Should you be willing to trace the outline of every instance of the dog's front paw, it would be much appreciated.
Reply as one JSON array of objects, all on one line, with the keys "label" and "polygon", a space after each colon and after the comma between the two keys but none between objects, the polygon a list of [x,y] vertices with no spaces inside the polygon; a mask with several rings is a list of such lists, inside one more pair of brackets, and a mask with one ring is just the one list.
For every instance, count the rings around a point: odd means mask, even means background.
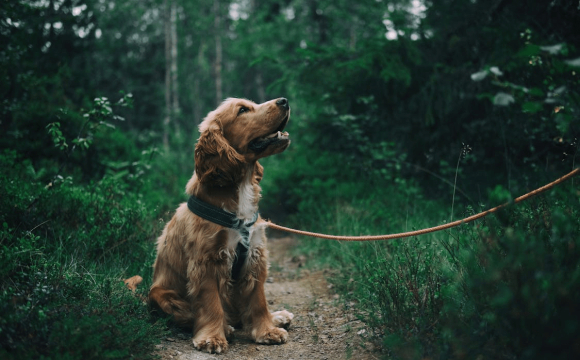
[{"label": "dog's front paw", "polygon": [[252,335],[256,343],[265,344],[279,344],[284,343],[288,340],[288,335],[287,331],[281,328],[273,327],[271,328],[267,328],[263,331],[253,330]]},{"label": "dog's front paw", "polygon": [[210,353],[216,353],[218,354],[226,351],[228,347],[228,344],[226,339],[220,336],[196,336],[193,340],[193,344],[196,349]]},{"label": "dog's front paw", "polygon": [[294,316],[295,315],[285,310],[281,310],[283,311],[279,311],[271,313],[272,321],[275,327],[281,328],[288,329]]}]

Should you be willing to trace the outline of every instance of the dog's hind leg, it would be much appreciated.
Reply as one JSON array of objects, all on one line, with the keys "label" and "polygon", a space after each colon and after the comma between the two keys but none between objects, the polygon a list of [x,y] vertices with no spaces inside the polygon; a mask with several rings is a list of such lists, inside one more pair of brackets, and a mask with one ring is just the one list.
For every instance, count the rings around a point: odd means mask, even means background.
[{"label": "dog's hind leg", "polygon": [[194,323],[194,316],[190,304],[180,297],[176,291],[167,289],[160,286],[153,285],[149,293],[149,301],[151,305],[156,305],[164,311],[164,312],[173,316],[174,320],[178,325],[183,326],[192,327]]}]

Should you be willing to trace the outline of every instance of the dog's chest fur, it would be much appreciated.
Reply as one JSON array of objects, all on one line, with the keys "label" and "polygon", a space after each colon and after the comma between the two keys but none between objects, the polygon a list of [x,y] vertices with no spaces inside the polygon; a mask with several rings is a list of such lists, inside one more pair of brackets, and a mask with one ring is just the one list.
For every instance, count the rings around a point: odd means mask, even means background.
[{"label": "dog's chest fur", "polygon": [[254,215],[258,208],[259,193],[260,189],[258,185],[253,182],[254,175],[252,171],[247,171],[245,176],[242,182],[239,186],[238,191],[238,205],[237,214],[238,218],[243,219],[251,219]]},{"label": "dog's chest fur", "polygon": [[[238,187],[238,205],[236,213],[237,217],[241,219],[248,220],[252,219],[254,215],[258,210],[258,203],[260,195],[260,188],[258,184],[254,182],[254,175],[252,171],[247,171],[247,172],[243,180]],[[235,248],[241,239],[239,232],[235,230],[229,229],[228,232],[228,246],[230,249]],[[255,247],[261,244],[261,237],[256,232],[257,226],[255,223],[250,230],[250,246]]]}]

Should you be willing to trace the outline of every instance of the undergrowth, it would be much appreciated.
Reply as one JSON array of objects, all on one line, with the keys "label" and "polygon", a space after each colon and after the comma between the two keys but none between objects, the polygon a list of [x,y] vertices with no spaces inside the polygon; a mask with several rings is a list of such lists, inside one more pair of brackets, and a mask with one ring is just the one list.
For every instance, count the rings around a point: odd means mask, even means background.
[{"label": "undergrowth", "polygon": [[[0,157],[0,164],[3,170],[0,176],[0,225],[0,256],[2,260],[0,270],[0,356],[4,359],[57,359],[152,358],[152,345],[164,330],[164,324],[151,318],[143,302],[123,286],[121,279],[139,273],[146,279],[150,278],[150,265],[154,257],[153,247],[147,241],[156,230],[151,224],[152,214],[135,193],[125,191],[119,181],[107,178],[90,186],[63,184],[53,189],[47,189],[43,183],[30,181],[29,164],[13,152],[4,152]],[[144,295],[148,287],[146,283],[139,291]]]},{"label": "undergrowth", "polygon": [[[114,114],[110,102],[105,98],[97,98],[89,110],[79,112],[60,109],[57,114],[47,114],[45,133],[38,136],[36,142],[42,144],[31,157],[30,143],[23,142],[0,151],[0,297],[0,359],[89,359],[154,358],[154,345],[167,329],[166,321],[151,316],[147,307],[141,299],[147,294],[151,279],[151,265],[155,257],[154,239],[164,225],[166,212],[179,200],[167,197],[162,188],[173,188],[175,180],[152,168],[167,168],[166,154],[156,158],[157,149],[139,150],[131,134],[117,131],[111,121],[123,119]],[[123,284],[123,279],[139,274],[145,279],[134,295]],[[116,105],[125,106],[130,103],[131,95],[125,95]]]},{"label": "undergrowth", "polygon": [[[521,204],[514,205],[482,220],[443,232],[427,234],[419,237],[388,241],[363,243],[339,242],[311,238],[303,240],[297,251],[308,254],[316,265],[334,268],[330,280],[348,308],[354,302],[357,313],[373,330],[373,338],[383,344],[384,357],[388,359],[546,359],[566,359],[580,356],[580,312],[575,304],[580,303],[580,188],[569,183]],[[448,219],[443,206],[424,198],[419,190],[408,184],[373,188],[372,196],[335,197],[331,203],[314,195],[290,222],[302,228],[326,233],[355,235],[393,233],[437,225]],[[490,204],[502,203],[505,197],[500,188],[489,195]],[[475,210],[467,206],[464,215],[471,215]]]}]

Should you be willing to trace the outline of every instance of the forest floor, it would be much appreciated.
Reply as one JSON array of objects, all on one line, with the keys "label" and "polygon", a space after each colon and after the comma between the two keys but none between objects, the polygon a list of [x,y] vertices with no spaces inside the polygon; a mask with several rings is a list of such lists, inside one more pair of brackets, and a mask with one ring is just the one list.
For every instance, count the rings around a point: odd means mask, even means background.
[{"label": "forest floor", "polygon": [[294,318],[288,330],[289,338],[287,343],[280,345],[263,345],[254,343],[248,334],[241,330],[236,330],[233,339],[229,341],[229,350],[223,354],[211,354],[200,352],[193,347],[191,339],[192,334],[174,329],[169,336],[163,337],[156,353],[163,359],[194,360],[221,359],[283,359],[287,360],[310,359],[330,360],[347,359],[380,359],[380,350],[373,345],[369,331],[361,321],[357,319],[352,310],[348,311],[343,304],[339,304],[339,296],[332,293],[332,286],[326,282],[326,271],[310,271],[303,268],[307,259],[303,256],[292,256],[290,249],[296,245],[296,239],[289,237],[283,238],[269,238],[269,246],[271,267],[265,289],[271,311],[288,310],[294,314]]}]

